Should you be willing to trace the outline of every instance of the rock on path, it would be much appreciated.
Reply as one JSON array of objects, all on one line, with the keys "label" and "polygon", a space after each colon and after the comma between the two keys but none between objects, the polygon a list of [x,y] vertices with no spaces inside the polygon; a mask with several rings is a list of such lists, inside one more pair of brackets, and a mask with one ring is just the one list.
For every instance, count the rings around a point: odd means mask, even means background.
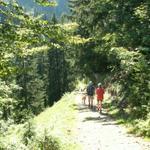
[{"label": "rock on path", "polygon": [[89,110],[87,106],[86,106],[81,103],[81,99],[78,94],[77,98],[77,102],[79,107],[78,121],[77,134],[76,141],[82,146],[82,150],[150,150],[150,142],[145,142],[140,138],[134,137],[131,135],[127,134],[125,128],[116,124],[116,122],[106,115],[101,115],[96,111]]}]

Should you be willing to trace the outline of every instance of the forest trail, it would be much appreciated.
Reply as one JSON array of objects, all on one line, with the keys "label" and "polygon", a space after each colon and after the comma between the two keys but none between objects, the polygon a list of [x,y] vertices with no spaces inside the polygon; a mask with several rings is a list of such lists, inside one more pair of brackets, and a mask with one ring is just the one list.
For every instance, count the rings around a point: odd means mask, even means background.
[{"label": "forest trail", "polygon": [[76,138],[77,142],[81,145],[82,149],[83,150],[150,150],[150,142],[146,142],[142,140],[142,139],[126,133],[126,129],[123,127],[119,125],[117,125],[116,121],[115,121],[107,115],[100,115],[97,111],[88,109],[88,107],[87,106],[82,104],[81,97],[80,95],[77,95],[76,100],[78,107],[79,111],[78,116],[77,137]]}]

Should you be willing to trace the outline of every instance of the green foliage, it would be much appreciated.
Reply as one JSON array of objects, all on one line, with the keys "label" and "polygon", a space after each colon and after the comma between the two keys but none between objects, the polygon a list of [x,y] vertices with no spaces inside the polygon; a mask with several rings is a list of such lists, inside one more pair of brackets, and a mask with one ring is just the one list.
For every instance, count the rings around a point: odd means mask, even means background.
[{"label": "green foliage", "polygon": [[[75,48],[72,48],[72,42],[69,37],[73,38],[73,30],[71,26],[71,32],[63,28],[64,27],[55,23],[50,23],[37,17],[31,16],[25,13],[23,9],[15,2],[8,3],[1,2],[0,5],[3,9],[0,11],[0,15],[3,19],[0,23],[0,42],[2,46],[0,48],[0,87],[0,118],[7,120],[4,124],[0,136],[1,149],[19,150],[21,149],[25,150],[34,148],[37,149],[59,149],[60,145],[60,137],[51,133],[52,129],[47,125],[49,127],[43,127],[41,132],[37,131],[32,125],[32,123],[25,123],[31,118],[37,115],[47,107],[52,105],[61,98],[64,93],[72,88],[72,82],[75,78],[76,74],[73,74],[75,63]],[[66,103],[64,103],[62,112],[59,112],[56,118],[63,114],[64,125],[73,122],[69,115],[69,111],[72,112],[72,109],[69,104],[67,111]],[[52,126],[56,125],[52,118],[55,116],[56,111],[52,116],[48,113],[47,117],[52,119]],[[69,141],[70,139],[66,142],[64,137],[64,145],[71,145]],[[12,124],[9,124],[9,119],[13,120]],[[68,133],[63,126],[63,132]],[[77,36],[77,40],[81,40],[81,38]],[[68,114],[64,115],[66,111]],[[39,120],[38,124],[41,125]],[[48,129],[48,132],[44,131]],[[63,133],[61,137],[63,137]]]},{"label": "green foliage", "polygon": [[[84,1],[74,0],[70,0],[71,8],[73,8],[73,16],[77,21],[80,27],[79,30],[80,34],[87,36],[93,37],[98,44],[101,44],[102,47],[108,45],[108,43],[107,42],[101,43],[103,41],[104,37],[111,35],[113,40],[109,41],[109,46],[113,45],[114,46],[130,48],[133,50],[139,46],[148,47],[149,47],[148,37],[149,37],[148,33],[149,31],[148,27],[149,21],[149,4],[147,0],[145,0],[142,2],[129,1],[127,2],[119,1],[95,0],[91,1],[91,0]],[[142,16],[143,17],[143,21],[141,21]],[[143,13],[143,16],[139,15]]]},{"label": "green foliage", "polygon": [[[127,50],[123,48],[112,48],[108,55],[109,60],[116,60],[119,65],[117,69],[119,69],[118,75],[116,77],[115,82],[117,82],[122,85],[122,89],[119,91],[122,92],[123,98],[121,99],[124,99],[130,108],[131,110],[130,116],[133,117],[138,118],[142,117],[142,118],[146,117],[146,116],[149,111],[150,106],[149,105],[149,100],[150,96],[148,91],[150,90],[149,85],[149,81],[150,77],[149,75],[150,71],[148,62],[142,54],[138,52],[130,52]],[[116,63],[114,62],[110,62],[114,65],[116,65]]]},{"label": "green foliage", "polygon": [[53,107],[49,108],[40,114],[38,116],[23,124],[17,125],[13,125],[13,123],[7,124],[7,125],[3,122],[1,122],[1,132],[0,137],[1,149],[20,150],[18,149],[29,150],[33,150],[31,149],[40,150],[51,150],[76,149],[78,145],[74,145],[73,136],[74,138],[74,132],[72,128],[75,124],[76,117],[75,119],[75,117],[77,112],[75,102],[75,96],[76,95],[72,94],[67,93],[69,94],[64,95],[62,99],[53,106]]},{"label": "green foliage", "polygon": [[[122,124],[126,126],[128,130],[129,133],[133,133],[137,135],[138,136],[146,137],[149,138],[150,136],[150,129],[149,127],[150,123],[149,110],[150,106],[146,105],[142,107],[137,107],[133,106],[133,108],[125,107],[129,105],[127,105],[126,100],[123,96],[121,92],[122,86],[120,83],[114,82],[116,83],[111,83],[111,84],[107,90],[106,94],[105,95],[104,107],[108,110],[110,116],[114,118],[115,118],[118,123],[118,124]],[[146,109],[148,113],[144,113]],[[121,98],[124,101],[120,101]],[[144,118],[141,118],[141,116],[144,116]]]},{"label": "green foliage", "polygon": [[44,136],[42,138],[42,136],[38,139],[37,140],[33,140],[31,146],[29,146],[29,149],[33,149],[38,150],[38,149],[43,150],[60,150],[61,148],[60,144],[60,140],[57,138],[53,136],[49,135],[47,135],[49,134],[45,132]]},{"label": "green foliage", "polygon": [[[6,93],[5,95],[3,94],[0,99],[1,109],[2,118],[8,119],[8,117],[13,118],[17,123],[22,122],[30,118],[31,116],[39,114],[44,108],[50,105],[53,105],[54,101],[56,101],[60,99],[64,92],[68,90],[71,84],[69,75],[68,71],[72,66],[71,61],[67,61],[72,54],[72,52],[66,52],[67,47],[71,48],[71,44],[68,39],[73,34],[66,30],[60,25],[56,24],[57,22],[50,23],[37,17],[30,16],[24,12],[24,10],[15,2],[8,3],[1,2],[2,9],[0,14],[4,18],[0,24],[0,41],[2,45],[0,48],[0,77],[2,78],[2,82],[7,82],[6,86],[2,85],[2,93]],[[10,88],[12,84],[20,89],[14,90]],[[5,91],[5,88],[9,90]]]},{"label": "green foliage", "polygon": [[[79,64],[82,64],[84,71],[90,74],[94,73],[111,72],[117,72],[115,77],[122,85],[122,92],[128,104],[131,108],[135,107],[134,111],[138,114],[139,117],[144,117],[148,113],[147,109],[149,105],[150,94],[148,93],[149,89],[150,72],[149,61],[149,47],[148,36],[149,31],[148,27],[149,21],[149,3],[145,0],[143,2],[127,1],[129,2],[122,1],[92,0],[82,1],[74,0],[70,0],[72,15],[76,20],[79,25],[79,31],[82,36],[90,38],[92,42],[86,43],[82,48],[82,52],[79,57],[84,62],[79,62]],[[139,108],[142,112],[140,116],[138,112]]]},{"label": "green foliage", "polygon": [[53,0],[34,0],[41,5],[46,6],[56,6],[56,2]]},{"label": "green foliage", "polygon": [[148,113],[147,118],[146,120],[142,120],[138,119],[140,120],[134,120],[136,121],[132,124],[135,126],[130,129],[130,132],[137,134],[139,136],[143,136],[150,137],[150,118]]},{"label": "green foliage", "polygon": [[16,96],[15,96],[14,92],[19,91],[21,88],[14,83],[8,82],[7,82],[0,80],[0,111],[1,109],[0,114],[0,118],[2,118],[6,120],[8,119],[13,112],[14,109],[17,102]]}]

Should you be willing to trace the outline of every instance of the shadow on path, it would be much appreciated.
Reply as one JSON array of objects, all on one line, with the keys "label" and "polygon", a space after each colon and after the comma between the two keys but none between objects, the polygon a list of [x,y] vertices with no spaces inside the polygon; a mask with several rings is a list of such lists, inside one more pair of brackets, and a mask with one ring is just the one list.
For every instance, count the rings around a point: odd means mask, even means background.
[{"label": "shadow on path", "polygon": [[106,116],[91,117],[87,117],[82,121],[85,122],[90,121],[94,121],[98,123],[101,123],[103,125],[117,125],[116,121],[115,123],[114,121],[115,120],[113,120],[108,116],[104,115]]}]

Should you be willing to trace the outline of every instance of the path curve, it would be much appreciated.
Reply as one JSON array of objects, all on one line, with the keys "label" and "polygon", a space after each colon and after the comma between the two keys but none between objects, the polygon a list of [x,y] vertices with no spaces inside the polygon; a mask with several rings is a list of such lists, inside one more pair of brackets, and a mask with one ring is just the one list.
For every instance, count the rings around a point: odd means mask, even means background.
[{"label": "path curve", "polygon": [[82,104],[81,100],[80,95],[77,95],[76,101],[77,101],[79,111],[78,115],[78,119],[77,134],[76,141],[82,146],[82,150],[150,150],[150,142],[145,142],[140,138],[135,137],[132,135],[126,133],[126,129],[125,128],[121,126],[116,124],[116,122],[107,115],[101,115],[96,111],[88,109],[88,107]]}]

